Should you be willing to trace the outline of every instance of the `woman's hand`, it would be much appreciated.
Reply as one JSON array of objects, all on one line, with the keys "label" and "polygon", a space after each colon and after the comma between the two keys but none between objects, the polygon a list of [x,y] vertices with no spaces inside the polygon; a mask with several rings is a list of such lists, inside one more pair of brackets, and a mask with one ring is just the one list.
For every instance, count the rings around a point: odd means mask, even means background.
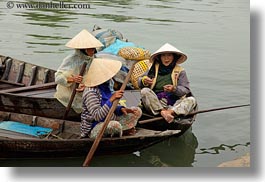
[{"label": "woman's hand", "polygon": [[113,102],[114,100],[122,98],[123,96],[124,91],[122,90],[117,90],[119,91],[115,91],[114,93],[109,100],[111,101],[109,102]]},{"label": "woman's hand", "polygon": [[125,115],[127,115],[129,113],[134,113],[138,110],[137,109],[133,109],[127,108],[123,107],[125,108],[121,108],[121,112]]},{"label": "woman's hand", "polygon": [[172,85],[164,85],[163,87],[165,92],[175,92],[176,90],[174,86]]},{"label": "woman's hand", "polygon": [[73,82],[77,83],[81,83],[83,79],[83,76],[77,75],[76,76],[72,75],[71,76],[67,78],[67,82],[69,83],[73,83]]},{"label": "woman's hand", "polygon": [[146,75],[143,79],[143,83],[145,86],[149,86],[153,84],[153,79],[152,79],[147,76]]},{"label": "woman's hand", "polygon": [[82,82],[80,85],[79,83],[79,87],[75,90],[78,92],[83,92],[85,88],[85,86]]}]

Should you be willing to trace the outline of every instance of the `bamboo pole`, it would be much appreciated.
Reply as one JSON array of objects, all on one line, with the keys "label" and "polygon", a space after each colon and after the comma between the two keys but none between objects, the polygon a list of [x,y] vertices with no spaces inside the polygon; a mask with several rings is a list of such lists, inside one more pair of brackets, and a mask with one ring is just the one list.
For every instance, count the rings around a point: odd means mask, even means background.
[{"label": "bamboo pole", "polygon": [[[190,116],[202,113],[210,112],[215,111],[222,110],[235,108],[242,107],[250,106],[250,104],[247,104],[243,105],[239,105],[224,107],[210,109],[197,111],[189,113],[189,114],[186,115],[189,116]],[[140,124],[144,124],[156,121],[162,120],[165,118],[161,117],[155,117],[157,118],[153,118],[144,120],[137,122]]]}]

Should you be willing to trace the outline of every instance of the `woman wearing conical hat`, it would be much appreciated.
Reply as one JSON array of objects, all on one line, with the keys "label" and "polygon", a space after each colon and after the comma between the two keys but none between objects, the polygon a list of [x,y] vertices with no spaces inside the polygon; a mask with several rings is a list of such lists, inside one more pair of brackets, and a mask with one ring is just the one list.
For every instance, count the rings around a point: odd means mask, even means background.
[{"label": "woman wearing conical hat", "polygon": [[94,36],[84,29],[73,38],[66,44],[67,47],[75,49],[75,52],[65,58],[55,74],[55,81],[57,85],[55,96],[64,106],[67,106],[76,82],[81,84],[78,86],[81,87],[76,94],[73,102],[72,107],[77,113],[81,113],[82,109],[81,106],[82,96],[82,92],[84,84],[83,76],[79,75],[81,68],[84,62],[87,62],[86,73],[94,57],[94,53],[96,52],[96,48],[102,47],[103,46],[100,41],[97,40]]},{"label": "woman wearing conical hat", "polygon": [[151,68],[141,77],[138,80],[138,85],[142,88],[141,92],[142,100],[143,105],[147,111],[154,115],[161,114],[168,123],[171,123],[176,115],[186,115],[193,110],[196,105],[196,101],[191,92],[188,77],[187,79],[186,71],[178,65],[182,63],[188,59],[186,55],[170,44],[166,43],[154,53],[150,56],[150,61],[152,64]]},{"label": "woman wearing conical hat", "polygon": [[[83,99],[82,106],[83,110],[81,116],[81,136],[82,138],[86,137],[95,138],[101,129],[104,121],[109,112],[114,100],[122,97],[124,92],[123,90],[119,90],[113,93],[110,88],[110,80],[114,75],[118,73],[122,65],[120,61],[99,58],[95,58],[92,63],[86,76],[86,80],[84,83],[86,87],[83,93]],[[132,134],[139,118],[141,117],[142,113],[141,109],[139,107],[135,107],[127,108],[123,106],[118,105],[115,110],[111,117],[111,120],[106,129],[103,136],[111,135],[109,136],[117,135],[121,136],[123,133]]]}]

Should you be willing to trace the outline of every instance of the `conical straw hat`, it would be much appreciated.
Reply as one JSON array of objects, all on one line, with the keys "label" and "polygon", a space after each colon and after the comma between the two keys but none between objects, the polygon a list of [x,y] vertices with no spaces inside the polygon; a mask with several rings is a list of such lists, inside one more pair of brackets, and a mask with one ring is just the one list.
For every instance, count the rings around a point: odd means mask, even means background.
[{"label": "conical straw hat", "polygon": [[186,55],[176,48],[168,43],[165,44],[161,47],[154,53],[152,54],[150,58],[150,62],[153,63],[156,59],[157,61],[157,56],[158,56],[165,53],[172,53],[177,55],[181,55],[181,57],[177,60],[177,64],[180,64],[186,61],[187,57]]},{"label": "conical straw hat", "polygon": [[109,80],[118,73],[122,65],[123,64],[119,61],[108,59],[98,58],[94,58],[89,68],[88,72],[86,76],[85,86],[90,87],[94,87],[99,85]]},{"label": "conical straw hat", "polygon": [[103,44],[98,40],[90,33],[86,30],[84,29],[79,33],[66,44],[67,47],[77,49],[95,48],[98,48],[103,46]]}]

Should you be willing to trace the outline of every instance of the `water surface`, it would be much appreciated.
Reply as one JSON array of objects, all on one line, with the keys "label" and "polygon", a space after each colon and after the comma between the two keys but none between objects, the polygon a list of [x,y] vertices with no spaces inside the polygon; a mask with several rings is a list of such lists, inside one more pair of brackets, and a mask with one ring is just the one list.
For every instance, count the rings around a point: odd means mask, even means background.
[{"label": "water surface", "polygon": [[[192,0],[188,1],[172,0],[149,0],[145,1],[135,0],[122,1],[112,0],[107,1],[99,0],[89,1],[90,9],[32,9],[6,8],[6,1],[0,1],[0,54],[5,55],[46,67],[57,69],[64,57],[74,51],[64,46],[68,40],[85,28],[91,31],[95,24],[104,28],[111,28],[122,32],[124,37],[135,43],[148,49],[153,52],[167,42],[175,46],[188,55],[188,60],[182,64],[188,74],[192,90],[198,101],[200,109],[204,109],[250,103],[250,56],[249,1],[245,0]],[[212,167],[216,166],[222,162],[234,159],[250,151],[250,107],[200,114],[198,116],[191,132],[179,138],[173,138],[142,151],[127,155],[95,157],[91,166],[179,166]],[[0,166],[81,166],[84,157],[71,159],[31,160],[0,160]],[[78,3],[88,3],[83,0]],[[37,2],[35,1],[19,1],[23,2]]]}]

